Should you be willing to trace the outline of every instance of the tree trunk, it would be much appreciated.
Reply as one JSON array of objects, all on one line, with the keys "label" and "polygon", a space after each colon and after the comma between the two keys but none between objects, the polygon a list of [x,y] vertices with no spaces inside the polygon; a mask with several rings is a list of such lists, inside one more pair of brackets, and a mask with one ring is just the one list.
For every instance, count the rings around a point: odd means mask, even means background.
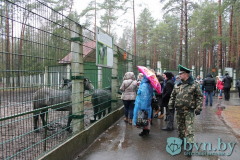
[{"label": "tree trunk", "polygon": [[153,68],[155,68],[155,61],[156,49],[156,42],[154,45],[154,53],[153,64]]},{"label": "tree trunk", "polygon": [[177,43],[175,38],[175,51],[174,58],[175,62],[174,60],[174,66],[173,66],[175,70],[177,67],[177,60],[176,62],[177,58],[176,56],[177,52]]},{"label": "tree trunk", "polygon": [[[109,7],[109,10],[107,24],[106,33],[110,34],[110,19],[111,13],[111,9],[110,8],[112,7]],[[111,0],[109,0],[109,6],[111,6]]]},{"label": "tree trunk", "polygon": [[233,4],[231,7],[231,11],[229,25],[229,39],[228,54],[228,61],[227,66],[229,67],[230,66],[231,56],[231,50],[232,36],[232,24],[233,10]]},{"label": "tree trunk", "polygon": [[197,57],[198,53],[197,55],[197,50],[194,50],[194,58],[193,56],[194,60],[192,61],[194,61],[194,65],[196,69],[195,69],[197,74],[196,75],[198,74],[198,69],[199,67],[197,63],[199,60],[197,62]]},{"label": "tree trunk", "polygon": [[136,34],[135,21],[135,13],[134,4],[134,0],[133,1],[133,13],[134,27],[134,47],[135,51],[134,49],[135,57],[135,67],[136,65]]},{"label": "tree trunk", "polygon": [[215,45],[213,40],[211,47],[211,58],[212,59],[210,62],[211,67],[210,65],[211,70],[214,69],[215,69],[216,72],[216,64],[215,66],[216,62],[216,55],[214,51],[214,47]]},{"label": "tree trunk", "polygon": [[218,47],[218,69],[221,69],[221,73],[223,68],[222,65],[222,30],[221,15],[222,15],[221,10],[221,0],[219,0],[219,9],[218,24],[218,34],[219,38]]},{"label": "tree trunk", "polygon": [[209,47],[208,52],[208,72],[212,71],[211,70],[211,60],[212,62],[211,55],[211,47]]},{"label": "tree trunk", "polygon": [[185,0],[185,63],[187,67],[188,65],[188,29],[187,26],[188,28],[187,19],[187,0]]},{"label": "tree trunk", "polygon": [[167,62],[168,66],[166,67],[170,68],[169,65],[170,65],[169,60],[169,53],[167,49]]},{"label": "tree trunk", "polygon": [[[192,55],[190,51],[189,56],[189,64],[188,68],[191,68],[192,64],[191,61],[192,63]],[[191,42],[189,45],[189,48],[191,48]],[[190,33],[190,37],[189,37],[191,40],[191,31]]]},{"label": "tree trunk", "polygon": [[[22,26],[20,40],[19,50],[18,61],[18,86],[20,86],[20,81],[21,75],[22,63],[21,65],[22,61],[22,51],[23,43],[24,35],[26,24],[29,14],[29,11],[26,17],[24,17],[23,16],[23,21]],[[25,22],[24,23],[24,18],[25,18]]]},{"label": "tree trunk", "polygon": [[[231,48],[231,59],[230,66],[234,68],[232,69],[235,69],[235,55],[234,44],[235,46],[234,39],[234,35],[231,36],[232,38],[231,42],[232,40]],[[234,18],[232,21],[232,31],[234,31]]]},{"label": "tree trunk", "polygon": [[226,67],[227,65],[227,51],[226,47],[227,47],[226,41],[225,40],[224,47],[224,66],[222,67]]},{"label": "tree trunk", "polygon": [[[203,70],[205,74],[206,71],[206,48],[204,48],[203,51]],[[204,41],[206,44],[206,34],[205,37]]]},{"label": "tree trunk", "polygon": [[12,84],[13,88],[14,89],[15,89],[14,86],[15,86],[14,75],[14,53],[13,55],[14,51],[13,52],[14,45],[13,32],[13,25],[14,27],[13,22],[13,12],[14,12],[12,9],[12,77],[13,77],[12,81],[13,85]]},{"label": "tree trunk", "polygon": [[239,17],[237,17],[237,43],[238,57],[238,73],[240,69],[240,52],[239,39]]},{"label": "tree trunk", "polygon": [[[211,71],[212,68],[212,64],[211,66],[212,60],[212,55],[213,51],[212,53],[212,48],[210,45],[209,47],[208,50],[209,48],[208,55],[209,53],[208,60],[208,72],[212,72],[212,69]],[[211,25],[211,18],[209,21],[209,26],[210,30],[209,37],[210,37],[212,37],[211,32],[212,34]],[[210,38],[210,42],[211,42],[211,38]]]},{"label": "tree trunk", "polygon": [[9,87],[10,85],[10,38],[9,27],[9,23],[8,10],[8,6],[6,6],[6,86]]},{"label": "tree trunk", "polygon": [[94,40],[96,40],[96,0],[95,1],[95,32],[94,30],[95,33]]},{"label": "tree trunk", "polygon": [[180,34],[180,47],[179,60],[179,64],[182,64],[182,47],[183,33],[183,0],[182,0],[181,9],[181,26],[180,31],[181,29]]},{"label": "tree trunk", "polygon": [[[71,2],[69,14],[68,18],[69,17],[70,19],[71,9],[72,11],[73,0]],[[71,35],[71,23],[70,22],[72,21],[69,21],[69,35]],[[69,49],[71,50],[71,41],[69,41],[70,45],[69,43],[70,47]],[[61,59],[61,54],[60,56],[60,61]],[[62,34],[62,33],[61,32],[61,34]]]},{"label": "tree trunk", "polygon": [[[202,66],[202,62],[201,64],[202,57],[201,55],[202,53],[202,49],[201,45],[202,41],[201,43],[201,39],[200,37],[200,41],[199,44],[200,42],[199,49],[200,47],[199,52],[199,71]],[[202,78],[203,78],[203,77],[202,76]]]}]

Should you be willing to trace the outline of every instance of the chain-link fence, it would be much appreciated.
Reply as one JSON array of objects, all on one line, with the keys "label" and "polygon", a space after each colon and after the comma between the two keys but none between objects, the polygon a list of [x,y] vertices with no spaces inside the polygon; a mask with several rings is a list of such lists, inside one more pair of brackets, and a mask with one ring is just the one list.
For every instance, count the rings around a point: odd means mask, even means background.
[{"label": "chain-link fence", "polygon": [[138,72],[137,66],[143,66],[152,67],[152,62],[145,57],[134,56],[115,45],[113,48],[113,68],[107,68],[96,66],[96,49],[95,32],[83,27],[76,22],[78,18],[73,14],[65,15],[64,6],[59,7],[52,1],[29,0],[21,1],[0,0],[1,11],[0,38],[0,100],[1,104],[0,113],[0,130],[1,134],[0,147],[0,159],[35,159],[45,154],[66,141],[78,133],[87,129],[94,123],[122,106],[121,93],[118,89],[122,83],[124,74],[128,71],[133,71],[137,79]]},{"label": "chain-link fence", "polygon": [[[126,71],[132,68],[132,56],[128,54],[127,59],[123,59],[124,50],[116,46],[113,47],[114,61],[113,68],[105,68],[96,66],[96,43],[94,39],[95,33],[89,29],[81,27],[75,20],[74,15],[65,16],[64,11],[59,8],[54,8],[54,4],[49,5],[43,1],[34,0],[20,1],[0,0],[1,9],[0,40],[0,100],[1,104],[0,113],[0,130],[1,134],[0,147],[0,159],[34,159],[43,155],[67,140],[74,135],[87,128],[92,124],[121,106],[122,104],[118,88]],[[96,99],[100,100],[94,105],[91,103]],[[102,92],[96,93],[97,89]],[[97,94],[93,98],[93,93]]]}]

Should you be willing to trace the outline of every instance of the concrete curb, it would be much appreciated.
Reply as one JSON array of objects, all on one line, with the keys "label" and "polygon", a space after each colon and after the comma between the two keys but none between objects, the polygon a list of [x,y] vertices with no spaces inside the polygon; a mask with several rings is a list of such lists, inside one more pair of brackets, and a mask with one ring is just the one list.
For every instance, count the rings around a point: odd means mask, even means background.
[{"label": "concrete curb", "polygon": [[98,121],[91,125],[90,127],[83,131],[75,135],[59,146],[49,152],[40,158],[38,159],[45,160],[51,160],[55,159],[60,160],[72,159],[76,158],[79,153],[90,146],[95,140],[101,134],[117,121],[124,115],[124,106],[123,106],[118,109],[114,111]]}]

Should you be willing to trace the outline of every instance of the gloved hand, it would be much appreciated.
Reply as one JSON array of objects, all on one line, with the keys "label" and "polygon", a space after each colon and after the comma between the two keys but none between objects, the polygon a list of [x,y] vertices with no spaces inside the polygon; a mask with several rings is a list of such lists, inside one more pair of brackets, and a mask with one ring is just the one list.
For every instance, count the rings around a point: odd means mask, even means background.
[{"label": "gloved hand", "polygon": [[195,110],[195,115],[200,115],[201,110],[200,112],[200,110]]}]

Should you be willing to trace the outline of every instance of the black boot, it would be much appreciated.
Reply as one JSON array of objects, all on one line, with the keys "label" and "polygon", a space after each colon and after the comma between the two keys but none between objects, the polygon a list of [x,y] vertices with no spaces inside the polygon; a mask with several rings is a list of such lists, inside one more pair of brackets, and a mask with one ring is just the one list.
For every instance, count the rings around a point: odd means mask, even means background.
[{"label": "black boot", "polygon": [[167,117],[168,121],[166,126],[162,128],[162,130],[167,131],[172,131],[173,129],[173,120],[174,116],[173,118],[174,114],[173,110],[171,110],[170,109],[169,114]]},{"label": "black boot", "polygon": [[149,134],[149,130],[147,129],[148,130],[144,129],[143,130],[140,134],[139,132],[139,136],[144,136]]},{"label": "black boot", "polygon": [[168,115],[166,115],[165,121],[169,121]]},{"label": "black boot", "polygon": [[172,131],[173,129],[173,127],[169,127],[168,125],[164,127],[161,129],[167,131]]},{"label": "black boot", "polygon": [[148,129],[146,130],[145,131],[146,135],[149,135],[150,130]]},{"label": "black boot", "polygon": [[145,134],[144,129],[140,134],[139,132],[139,136],[144,136]]}]

